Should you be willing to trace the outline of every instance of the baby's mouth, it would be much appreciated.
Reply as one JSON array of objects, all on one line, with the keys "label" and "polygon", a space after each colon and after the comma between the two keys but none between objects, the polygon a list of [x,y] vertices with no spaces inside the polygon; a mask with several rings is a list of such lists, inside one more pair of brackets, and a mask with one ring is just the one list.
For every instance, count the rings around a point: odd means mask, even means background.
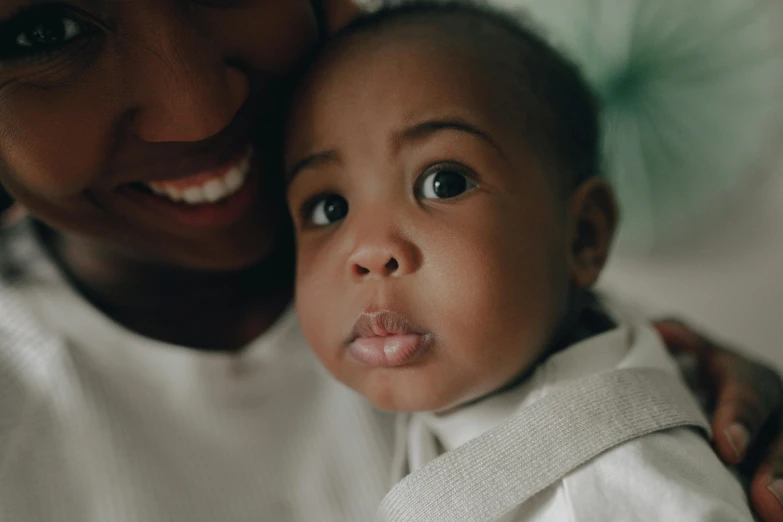
[{"label": "baby's mouth", "polygon": [[354,359],[367,366],[388,368],[402,366],[413,363],[426,353],[428,347],[432,344],[433,336],[414,324],[403,316],[391,311],[378,311],[361,313],[346,343],[348,351]]},{"label": "baby's mouth", "polygon": [[243,155],[235,161],[223,167],[193,174],[186,177],[168,180],[158,180],[146,182],[137,182],[130,185],[134,189],[149,194],[154,194],[173,202],[191,206],[217,203],[230,197],[240,190],[245,184],[250,170],[253,157],[253,148],[249,146]]}]

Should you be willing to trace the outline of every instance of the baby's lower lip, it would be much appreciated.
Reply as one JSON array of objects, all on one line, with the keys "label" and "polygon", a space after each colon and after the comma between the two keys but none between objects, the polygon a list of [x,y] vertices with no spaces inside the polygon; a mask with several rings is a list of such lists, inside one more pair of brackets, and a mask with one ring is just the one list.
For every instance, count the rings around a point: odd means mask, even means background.
[{"label": "baby's lower lip", "polygon": [[427,348],[431,343],[431,337],[427,335],[414,334],[405,334],[384,336],[360,337],[349,343],[348,350],[352,357],[366,366],[388,368],[402,366],[413,362],[426,352]]}]

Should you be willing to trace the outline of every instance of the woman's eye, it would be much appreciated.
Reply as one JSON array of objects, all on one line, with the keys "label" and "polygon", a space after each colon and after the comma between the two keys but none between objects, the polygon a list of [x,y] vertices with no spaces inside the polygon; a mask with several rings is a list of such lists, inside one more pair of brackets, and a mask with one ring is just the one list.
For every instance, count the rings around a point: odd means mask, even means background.
[{"label": "woman's eye", "polygon": [[58,4],[38,4],[20,13],[15,17],[0,24],[0,61],[20,59],[65,50],[69,45],[94,32],[96,27],[73,13],[71,8]]},{"label": "woman's eye", "polygon": [[456,197],[476,187],[476,184],[465,174],[461,172],[457,167],[449,166],[438,166],[429,170],[424,176],[420,184],[418,192],[418,196],[425,199],[448,199]]},{"label": "woman's eye", "polygon": [[332,194],[324,196],[315,202],[311,207],[309,221],[316,226],[326,226],[344,219],[348,213],[348,202],[341,196]]},{"label": "woman's eye", "polygon": [[32,52],[54,48],[64,45],[77,38],[83,34],[84,30],[81,24],[72,18],[59,16],[53,16],[39,21],[39,22],[18,34],[15,41],[18,46]]}]

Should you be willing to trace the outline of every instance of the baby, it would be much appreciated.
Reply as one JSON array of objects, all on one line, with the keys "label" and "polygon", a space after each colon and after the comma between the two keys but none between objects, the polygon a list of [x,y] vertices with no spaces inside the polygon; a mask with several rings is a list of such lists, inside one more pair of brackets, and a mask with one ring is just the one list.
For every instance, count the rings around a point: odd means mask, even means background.
[{"label": "baby", "polygon": [[[589,292],[606,262],[618,218],[612,192],[599,175],[600,149],[597,105],[576,68],[534,33],[506,14],[464,3],[418,2],[376,11],[347,27],[317,56],[295,98],[289,120],[286,153],[289,204],[296,229],[298,252],[296,303],[304,332],[322,363],[337,378],[383,409],[417,414],[402,416],[401,464],[397,479],[423,468],[442,455],[486,433],[564,383],[614,368],[658,368],[674,374],[676,370],[652,331],[642,326],[617,325]],[[508,520],[563,521],[751,520],[741,489],[698,433],[682,427],[646,436],[616,447],[569,474],[508,514]]]}]

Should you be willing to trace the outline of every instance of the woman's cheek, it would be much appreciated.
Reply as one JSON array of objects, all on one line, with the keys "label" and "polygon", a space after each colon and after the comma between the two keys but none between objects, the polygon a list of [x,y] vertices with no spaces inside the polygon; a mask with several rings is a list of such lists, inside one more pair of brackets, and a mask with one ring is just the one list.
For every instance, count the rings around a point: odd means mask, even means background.
[{"label": "woman's cheek", "polygon": [[100,182],[101,167],[114,139],[115,127],[111,104],[106,104],[106,87],[91,86],[84,81],[78,84],[52,89],[29,87],[19,88],[3,97],[0,106],[0,154],[8,169],[2,176],[12,176],[14,183],[43,198],[53,200],[71,197]]},{"label": "woman's cheek", "polygon": [[318,28],[309,2],[305,0],[287,0],[283,2],[261,2],[260,7],[234,10],[209,10],[210,27],[215,27],[215,37],[229,53],[242,58],[244,62],[257,70],[276,75],[286,74],[301,61],[307,52],[316,44],[318,37]]}]

